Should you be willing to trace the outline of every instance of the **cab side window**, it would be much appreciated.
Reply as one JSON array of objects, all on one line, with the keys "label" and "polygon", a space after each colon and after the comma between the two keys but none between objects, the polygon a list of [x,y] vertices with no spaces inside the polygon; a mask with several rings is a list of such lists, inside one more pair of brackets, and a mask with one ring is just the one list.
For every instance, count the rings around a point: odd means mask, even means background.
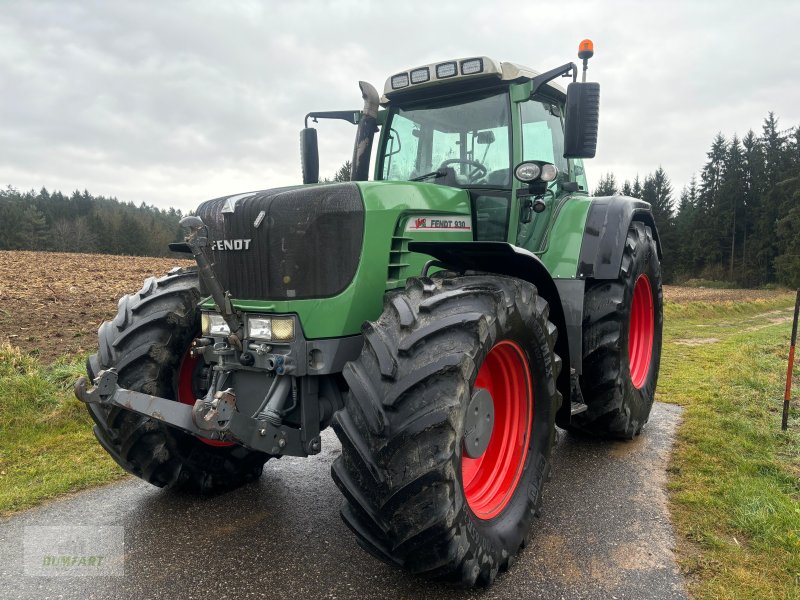
[{"label": "cab side window", "polygon": [[384,180],[408,180],[412,174],[417,174],[417,167],[419,143],[418,125],[411,120],[402,115],[394,115],[391,124],[382,171]]},{"label": "cab side window", "polygon": [[578,183],[579,191],[589,192],[587,179],[586,178],[585,171],[582,159],[570,159],[571,167],[572,179]]},{"label": "cab side window", "polygon": [[533,99],[523,103],[521,109],[523,160],[538,160],[552,163],[558,168],[560,173],[568,174],[568,162],[563,158],[564,148],[564,138],[563,127],[559,108],[553,103]]}]

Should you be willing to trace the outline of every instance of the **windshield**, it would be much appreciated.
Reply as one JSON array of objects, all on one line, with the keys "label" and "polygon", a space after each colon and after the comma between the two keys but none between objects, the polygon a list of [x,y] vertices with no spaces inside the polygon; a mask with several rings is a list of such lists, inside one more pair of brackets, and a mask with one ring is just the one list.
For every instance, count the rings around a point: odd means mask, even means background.
[{"label": "windshield", "polygon": [[393,109],[387,125],[389,129],[384,145],[380,179],[389,180],[445,180],[454,185],[471,186],[510,187],[510,140],[509,135],[510,113],[507,93],[495,94],[478,99],[474,97],[419,104],[412,107]]}]

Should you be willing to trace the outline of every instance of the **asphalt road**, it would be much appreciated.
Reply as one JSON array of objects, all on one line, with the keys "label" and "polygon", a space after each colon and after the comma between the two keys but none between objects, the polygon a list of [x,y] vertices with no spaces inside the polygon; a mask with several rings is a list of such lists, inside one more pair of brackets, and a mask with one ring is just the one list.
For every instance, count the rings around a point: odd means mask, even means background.
[{"label": "asphalt road", "polygon": [[[521,554],[517,563],[488,590],[457,590],[426,582],[380,562],[363,553],[339,517],[340,494],[330,479],[330,464],[339,453],[338,441],[330,430],[323,434],[323,454],[311,459],[285,459],[269,462],[260,481],[228,494],[205,501],[161,490],[134,479],[86,492],[0,521],[0,598],[317,598],[456,599],[607,598],[664,599],[687,598],[673,555],[673,535],[666,508],[666,463],[680,411],[676,406],[657,404],[642,436],[630,443],[601,443],[562,435],[554,454],[554,472],[545,492],[544,509],[531,545]],[[124,577],[46,577],[23,575],[23,538],[25,527],[49,525],[123,526],[125,534]]]}]

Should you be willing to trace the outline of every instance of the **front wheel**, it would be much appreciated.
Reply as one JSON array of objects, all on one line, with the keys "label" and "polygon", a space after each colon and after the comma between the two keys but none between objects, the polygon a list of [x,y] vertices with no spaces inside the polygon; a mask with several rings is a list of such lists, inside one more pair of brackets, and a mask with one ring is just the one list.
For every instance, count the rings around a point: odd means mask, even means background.
[{"label": "front wheel", "polygon": [[[115,318],[102,324],[99,330],[99,351],[87,360],[87,371],[92,380],[102,369],[117,369],[121,387],[194,405],[194,399],[203,395],[203,364],[188,355],[191,342],[200,329],[199,284],[196,270],[176,270],[161,279],[149,278],[139,292],[122,298]],[[101,445],[123,469],[158,487],[178,487],[202,493],[215,492],[233,488],[258,478],[269,455],[228,443],[198,438],[148,417],[119,407],[88,404],[88,409],[95,423],[94,432]]]},{"label": "front wheel", "polygon": [[554,351],[556,328],[548,319],[549,306],[532,284],[514,279],[490,275],[408,280],[405,290],[387,295],[383,314],[378,321],[364,326],[365,343],[361,356],[346,366],[344,374],[349,387],[344,409],[334,418],[334,428],[342,443],[342,454],[332,466],[333,477],[346,499],[341,513],[345,522],[354,532],[361,546],[377,557],[421,575],[466,586],[490,584],[499,570],[507,569],[526,540],[534,516],[538,514],[554,436],[554,418],[562,400],[554,385],[562,364]]}]

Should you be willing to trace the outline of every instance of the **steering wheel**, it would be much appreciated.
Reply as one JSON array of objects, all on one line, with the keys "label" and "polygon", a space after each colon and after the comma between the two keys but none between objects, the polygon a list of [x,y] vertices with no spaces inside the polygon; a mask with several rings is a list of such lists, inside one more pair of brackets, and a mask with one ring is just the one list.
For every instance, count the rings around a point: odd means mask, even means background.
[{"label": "steering wheel", "polygon": [[439,167],[440,170],[452,164],[464,164],[473,168],[467,175],[468,181],[472,183],[487,175],[488,169],[481,163],[475,160],[469,159],[454,158],[443,161]]}]

